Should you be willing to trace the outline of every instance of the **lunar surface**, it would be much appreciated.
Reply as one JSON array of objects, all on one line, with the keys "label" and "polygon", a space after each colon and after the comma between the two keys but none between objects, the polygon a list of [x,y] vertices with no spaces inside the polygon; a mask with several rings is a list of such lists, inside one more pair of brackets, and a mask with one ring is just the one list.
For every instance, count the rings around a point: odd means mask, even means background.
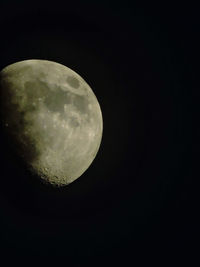
[{"label": "lunar surface", "polygon": [[102,115],[99,103],[95,95],[89,86],[76,72],[65,66],[55,62],[44,60],[34,60],[36,59],[17,62],[6,67],[0,72],[1,100],[1,122],[6,132],[13,142],[16,151],[32,171],[45,181],[53,185],[62,186],[69,184],[82,175],[90,165],[94,159],[99,149],[102,137],[103,125]]}]

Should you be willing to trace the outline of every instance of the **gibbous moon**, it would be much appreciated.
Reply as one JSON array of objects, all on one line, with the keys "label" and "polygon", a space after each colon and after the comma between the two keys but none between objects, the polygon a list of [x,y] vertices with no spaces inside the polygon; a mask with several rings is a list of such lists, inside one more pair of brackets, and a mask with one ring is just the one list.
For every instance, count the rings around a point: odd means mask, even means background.
[{"label": "gibbous moon", "polygon": [[17,152],[31,170],[45,181],[53,185],[59,186],[63,186],[72,182],[82,175],[90,165],[94,159],[99,149],[102,137],[103,125],[102,115],[99,103],[95,95],[90,87],[76,72],[65,66],[55,62],[44,60],[34,60],[21,61],[10,65],[6,67],[0,72],[1,100],[1,120],[6,132],[11,139]]}]

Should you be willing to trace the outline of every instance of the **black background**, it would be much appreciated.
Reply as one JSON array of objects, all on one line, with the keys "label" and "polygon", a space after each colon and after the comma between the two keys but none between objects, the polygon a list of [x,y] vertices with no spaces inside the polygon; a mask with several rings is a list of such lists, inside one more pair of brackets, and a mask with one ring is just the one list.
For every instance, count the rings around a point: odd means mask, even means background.
[{"label": "black background", "polygon": [[198,211],[196,207],[197,196],[193,179],[198,158],[195,154],[196,144],[195,137],[198,114],[197,107],[198,99],[196,78],[198,73],[199,44],[198,35],[199,18],[195,7],[189,6],[141,6],[123,1],[117,2],[83,1],[65,2],[55,1],[51,2],[41,1],[1,1],[0,10],[0,69],[17,61],[29,59],[44,59],[56,61],[71,68],[81,75],[89,84],[98,98],[103,114],[104,127],[101,147],[92,165],[80,178],[65,188],[52,188],[43,184],[28,172],[9,147],[7,138],[1,131],[1,174],[0,197],[0,227],[1,253],[7,260],[14,259],[16,263],[23,260],[30,262],[36,260],[38,265],[44,259],[46,264],[60,259],[65,266],[115,266],[118,262],[122,266],[138,266],[137,262],[148,262],[143,266],[151,266],[155,260],[162,266],[168,262],[178,265],[172,258],[179,260],[188,256],[191,249],[194,254],[197,231],[195,215]]}]

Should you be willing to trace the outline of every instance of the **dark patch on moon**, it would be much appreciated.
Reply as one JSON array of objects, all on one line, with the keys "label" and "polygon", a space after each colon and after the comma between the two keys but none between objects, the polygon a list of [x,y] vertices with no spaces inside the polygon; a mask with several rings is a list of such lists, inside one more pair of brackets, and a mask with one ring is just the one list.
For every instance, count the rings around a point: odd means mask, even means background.
[{"label": "dark patch on moon", "polygon": [[25,92],[27,96],[27,102],[30,103],[38,100],[38,98],[42,98],[49,93],[50,90],[48,88],[44,82],[38,81],[37,82],[33,81],[28,81],[24,83],[24,86]]},{"label": "dark patch on moon", "polygon": [[[69,91],[64,91],[61,87],[54,85],[54,90],[50,89],[46,83],[39,80],[37,82],[33,82],[29,81],[24,84],[28,100],[28,104],[29,103],[37,102],[39,98],[43,99],[43,102],[50,111],[55,112],[60,112],[61,117],[63,113],[66,116],[64,113],[64,105],[67,104],[71,104],[75,106],[77,110],[81,112],[82,113],[88,113],[88,97],[83,95],[78,95],[73,93]],[[33,111],[34,107],[32,107]]]},{"label": "dark patch on moon", "polygon": [[76,89],[79,88],[80,84],[78,79],[73,76],[68,76],[67,81],[68,84],[72,87]]},{"label": "dark patch on moon", "polygon": [[[33,82],[29,81],[24,84],[24,87],[26,92],[27,98],[27,102],[30,103],[38,102],[40,97],[43,101],[43,102],[50,111],[55,112],[64,112],[64,105],[70,103],[71,96],[70,98],[69,92],[63,91],[60,87],[56,86],[56,90],[54,87],[55,90],[51,90],[46,83],[39,80],[37,82]],[[32,107],[33,111],[34,107]]]},{"label": "dark patch on moon", "polygon": [[59,112],[63,113],[64,111],[64,105],[68,103],[69,103],[69,97],[67,92],[60,90],[59,90],[55,92],[53,91],[49,91],[47,96],[44,101],[44,103],[50,111],[55,112]]},{"label": "dark patch on moon", "polygon": [[88,100],[86,96],[82,96],[76,95],[74,98],[73,105],[74,103],[74,105],[77,109],[78,110],[82,113],[88,113]]}]

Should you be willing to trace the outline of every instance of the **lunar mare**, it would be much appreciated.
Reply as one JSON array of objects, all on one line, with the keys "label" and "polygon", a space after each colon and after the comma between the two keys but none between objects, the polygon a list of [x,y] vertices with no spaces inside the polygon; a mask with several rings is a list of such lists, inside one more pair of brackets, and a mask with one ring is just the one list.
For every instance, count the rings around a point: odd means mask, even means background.
[{"label": "lunar mare", "polygon": [[103,123],[101,110],[97,98],[88,84],[76,72],[65,66],[55,62],[44,60],[26,60],[9,65],[0,72],[1,100],[1,120],[4,128],[15,144],[15,148],[17,152],[23,159],[32,171],[40,177],[51,184],[61,186],[69,184],[82,175],[92,162],[97,154],[101,142],[103,129]]}]

